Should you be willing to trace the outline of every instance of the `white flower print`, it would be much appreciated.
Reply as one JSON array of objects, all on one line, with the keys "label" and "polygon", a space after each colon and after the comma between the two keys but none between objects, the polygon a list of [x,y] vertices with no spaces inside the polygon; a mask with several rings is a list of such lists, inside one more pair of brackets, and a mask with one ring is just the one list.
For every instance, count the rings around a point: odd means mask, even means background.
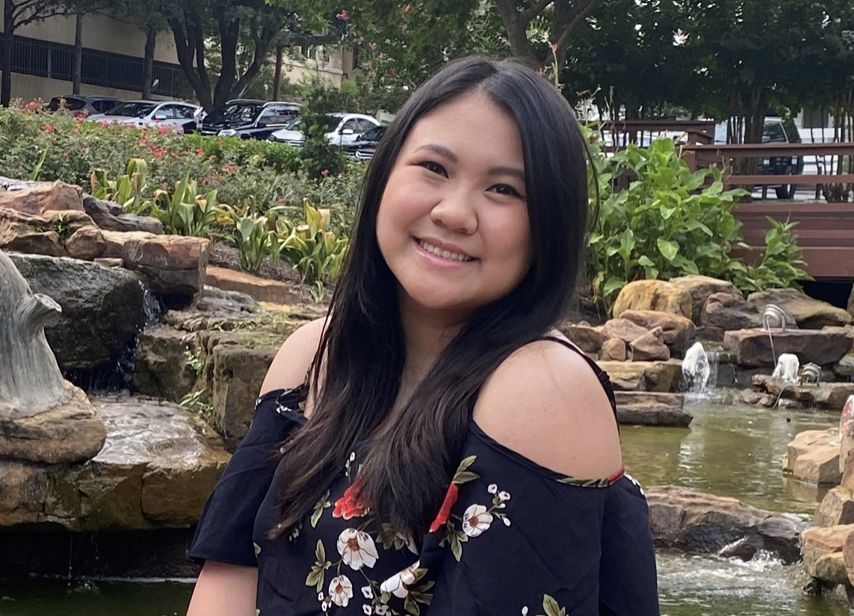
[{"label": "white flower print", "polygon": [[487,510],[486,506],[474,504],[468,507],[464,513],[462,527],[464,533],[470,537],[477,537],[485,531],[489,529],[493,520],[493,516]]},{"label": "white flower print", "polygon": [[510,500],[511,497],[509,493],[505,491],[502,491],[498,493],[499,500],[503,502],[506,501]]},{"label": "white flower print", "polygon": [[340,575],[332,579],[329,586],[330,600],[336,605],[343,607],[347,607],[350,599],[354,596],[352,582],[344,575]]},{"label": "white flower print", "polygon": [[408,587],[413,585],[417,580],[416,570],[420,567],[420,560],[383,582],[380,587],[381,591],[387,592],[399,598],[406,598],[409,593]]},{"label": "white flower print", "polygon": [[342,557],[343,562],[355,570],[358,570],[365,566],[372,569],[378,558],[378,553],[373,539],[367,533],[351,528],[347,528],[341,533],[337,541],[337,548],[339,553]]},{"label": "white flower print", "polygon": [[360,589],[363,595],[366,599],[372,599],[373,597],[373,591],[371,587],[370,586],[366,586]]},{"label": "white flower print", "polygon": [[488,487],[488,492],[493,495],[497,493],[498,491],[498,486],[495,484],[490,484]]},{"label": "white flower print", "polygon": [[373,610],[371,606],[367,605],[363,605],[363,611],[366,615],[370,616],[373,614]]},{"label": "white flower print", "polygon": [[388,605],[384,604],[379,604],[374,609],[374,614],[378,616],[386,616],[390,613],[390,609]]}]

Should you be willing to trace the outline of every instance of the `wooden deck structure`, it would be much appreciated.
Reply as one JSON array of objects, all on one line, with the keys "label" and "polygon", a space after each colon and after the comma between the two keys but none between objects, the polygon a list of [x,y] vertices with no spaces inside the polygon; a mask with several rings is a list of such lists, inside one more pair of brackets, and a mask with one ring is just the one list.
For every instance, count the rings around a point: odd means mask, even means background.
[{"label": "wooden deck structure", "polygon": [[[737,205],[735,215],[744,225],[742,231],[746,244],[759,247],[764,245],[764,235],[769,226],[767,216],[782,221],[799,221],[795,230],[807,264],[806,271],[817,280],[840,281],[854,281],[854,203],[837,203],[769,200]],[[758,185],[779,185],[784,177],[785,184],[791,185],[854,184],[854,174],[786,175],[736,175],[731,172],[734,158],[750,157],[833,156],[854,156],[854,143],[780,144],[694,145],[690,144],[683,146],[684,155],[691,169],[704,168],[714,163],[725,169],[724,180],[727,187],[741,186],[749,190]],[[738,255],[747,260],[752,258],[751,250]]]}]

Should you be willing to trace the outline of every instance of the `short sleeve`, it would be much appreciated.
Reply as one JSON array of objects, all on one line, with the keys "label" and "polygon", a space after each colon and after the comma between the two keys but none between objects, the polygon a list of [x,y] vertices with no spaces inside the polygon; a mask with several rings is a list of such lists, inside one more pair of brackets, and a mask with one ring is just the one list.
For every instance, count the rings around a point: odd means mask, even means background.
[{"label": "short sleeve", "polygon": [[252,539],[253,526],[257,512],[271,485],[277,464],[279,448],[294,428],[306,421],[299,411],[300,403],[306,398],[302,387],[291,390],[275,390],[258,399],[252,424],[217,483],[203,511],[188,553],[188,559],[201,565],[207,560],[245,566],[257,566]]},{"label": "short sleeve", "polygon": [[425,536],[420,560],[415,574],[423,591],[432,593],[430,611],[449,616],[490,616],[496,614],[569,614],[576,616],[659,616],[653,544],[648,530],[645,499],[639,489],[621,473],[614,477],[593,481],[580,481],[560,476],[498,444],[475,427],[467,441],[465,455],[432,531]]}]

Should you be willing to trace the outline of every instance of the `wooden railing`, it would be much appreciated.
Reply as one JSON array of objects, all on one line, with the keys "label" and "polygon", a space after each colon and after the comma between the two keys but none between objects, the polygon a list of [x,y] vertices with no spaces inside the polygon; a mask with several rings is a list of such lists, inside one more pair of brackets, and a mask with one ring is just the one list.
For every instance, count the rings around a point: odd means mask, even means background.
[{"label": "wooden railing", "polygon": [[757,158],[819,156],[854,156],[854,143],[770,143],[766,144],[752,144],[700,145],[688,144],[683,147],[683,157],[692,170],[717,165],[725,170],[724,182],[727,187],[738,186],[747,187],[750,191],[756,185],[815,185],[849,183],[854,183],[854,173],[836,174],[793,174],[789,175],[767,174],[757,174],[739,175],[732,172],[734,159],[743,158]]}]

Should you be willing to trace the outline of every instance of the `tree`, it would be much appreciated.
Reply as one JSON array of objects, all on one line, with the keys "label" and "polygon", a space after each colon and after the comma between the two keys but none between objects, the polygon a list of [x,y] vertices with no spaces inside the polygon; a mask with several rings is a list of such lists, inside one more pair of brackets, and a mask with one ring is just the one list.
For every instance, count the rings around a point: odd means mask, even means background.
[{"label": "tree", "polygon": [[[604,0],[529,0],[521,2],[517,0],[493,0],[506,32],[510,47],[513,55],[526,61],[535,66],[542,66],[554,60],[558,74],[562,69],[571,35]],[[554,55],[541,43],[547,43],[552,47]],[[539,35],[533,39],[528,35],[532,30]]]},{"label": "tree", "polygon": [[9,105],[11,98],[11,82],[13,39],[15,32],[22,26],[56,16],[65,16],[69,14],[69,10],[65,5],[57,3],[56,0],[4,0],[4,19],[2,56],[0,60],[0,69],[2,73],[0,80],[0,104],[5,107]]}]

